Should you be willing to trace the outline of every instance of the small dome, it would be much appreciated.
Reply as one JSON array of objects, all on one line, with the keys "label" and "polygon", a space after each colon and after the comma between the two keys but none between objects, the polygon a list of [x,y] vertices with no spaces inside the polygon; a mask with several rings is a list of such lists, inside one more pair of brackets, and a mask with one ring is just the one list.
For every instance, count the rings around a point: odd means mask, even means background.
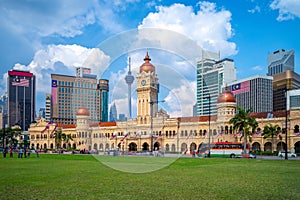
[{"label": "small dome", "polygon": [[236,101],[236,100],[232,92],[228,91],[227,87],[225,90],[225,91],[220,94],[218,98],[217,103],[222,103],[231,102],[235,103]]},{"label": "small dome", "polygon": [[148,54],[148,51],[144,59],[145,62],[140,66],[140,73],[144,71],[145,72],[150,72],[148,71],[152,72],[155,72],[155,68],[150,62],[151,60]]},{"label": "small dome", "polygon": [[76,115],[89,116],[90,114],[88,110],[86,108],[82,107],[78,109]]}]

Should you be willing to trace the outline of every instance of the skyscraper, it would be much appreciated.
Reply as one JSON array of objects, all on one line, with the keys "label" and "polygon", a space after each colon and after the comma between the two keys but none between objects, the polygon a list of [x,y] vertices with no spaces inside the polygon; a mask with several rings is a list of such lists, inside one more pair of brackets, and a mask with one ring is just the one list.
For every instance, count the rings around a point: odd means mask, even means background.
[{"label": "skyscraper", "polygon": [[131,60],[129,56],[129,68],[128,73],[125,78],[125,80],[128,86],[128,118],[132,118],[131,100],[131,86],[134,80],[134,76],[131,73]]},{"label": "skyscraper", "polygon": [[268,74],[266,75],[273,76],[274,74],[278,74],[284,72],[288,70],[294,71],[294,50],[289,50],[287,51],[283,49],[273,52],[268,54],[267,62],[268,66]]},{"label": "skyscraper", "polygon": [[29,127],[31,122],[35,120],[35,76],[28,71],[13,70],[8,72],[8,82],[7,80],[8,86],[8,124],[10,127],[16,124],[20,126],[22,131],[27,131]]},{"label": "skyscraper", "polygon": [[227,85],[228,90],[232,92],[235,96],[236,100],[236,105],[241,107],[244,109],[252,109],[252,112],[271,112],[273,109],[273,101],[272,103],[273,95],[273,84],[272,86],[273,77],[271,76],[262,76],[256,75],[258,76],[255,76],[239,80],[232,82]]},{"label": "skyscraper", "polygon": [[46,121],[50,121],[51,119],[51,94],[47,93],[46,95],[45,104],[46,109],[45,112],[45,119]]},{"label": "skyscraper", "polygon": [[4,95],[0,98],[0,129],[4,128],[8,123],[7,108],[8,110],[7,106],[8,108],[8,98],[6,94]]},{"label": "skyscraper", "polygon": [[88,68],[76,68],[76,76],[70,76],[54,74],[51,74],[52,84],[52,99],[51,103],[52,115],[52,121],[64,124],[70,124],[75,123],[76,117],[76,113],[79,108],[84,107],[90,112],[91,122],[107,121],[108,117],[108,80],[103,79],[97,80],[97,76],[92,74]]},{"label": "skyscraper", "polygon": [[291,90],[287,92],[287,97],[288,95],[287,102],[287,108],[288,110],[293,109],[300,109],[300,89],[293,89],[295,90]]},{"label": "skyscraper", "polygon": [[101,95],[101,121],[103,122],[107,122],[108,120],[108,101],[109,93],[108,95],[109,89],[109,81],[106,79],[100,79],[99,82],[99,88]]},{"label": "skyscraper", "polygon": [[236,80],[236,71],[234,65],[234,61],[230,59],[226,58],[221,60],[219,60],[220,57],[218,53],[215,53],[204,51],[202,53],[202,60],[197,63],[197,114],[198,116],[217,115],[217,99],[222,90],[226,85],[228,83]]},{"label": "skyscraper", "polygon": [[111,122],[115,122],[118,120],[117,116],[118,118],[117,113],[117,111],[115,103],[113,103],[110,108],[110,120]]},{"label": "skyscraper", "polygon": [[45,108],[40,108],[38,113],[38,117],[41,118],[45,118],[46,110]]},{"label": "skyscraper", "polygon": [[278,111],[287,109],[286,108],[286,94],[285,94],[287,90],[299,89],[300,87],[300,75],[293,71],[289,70],[286,71],[278,74],[273,75],[273,111]]}]

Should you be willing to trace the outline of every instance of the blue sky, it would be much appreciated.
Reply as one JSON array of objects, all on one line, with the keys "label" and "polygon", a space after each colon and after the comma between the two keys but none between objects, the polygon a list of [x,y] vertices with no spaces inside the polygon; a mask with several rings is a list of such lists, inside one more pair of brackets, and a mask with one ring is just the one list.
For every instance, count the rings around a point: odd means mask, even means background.
[{"label": "blue sky", "polygon": [[[0,0],[0,51],[1,55],[0,64],[0,95],[6,91],[6,83],[7,71],[13,69],[26,69],[36,74],[38,83],[37,94],[37,109],[44,106],[45,93],[50,91],[50,73],[57,73],[75,75],[74,67],[82,66],[91,67],[93,72],[100,77],[110,79],[110,101],[116,102],[118,113],[127,113],[126,102],[126,86],[124,80],[128,65],[128,55],[132,58],[132,69],[135,76],[147,50],[150,54],[161,84],[161,92],[159,98],[167,101],[161,106],[173,116],[192,116],[192,106],[196,100],[195,92],[196,80],[195,62],[201,57],[201,49],[220,52],[222,58],[227,57],[234,59],[238,79],[258,74],[266,75],[267,69],[267,54],[278,49],[295,49],[295,71],[299,73],[300,45],[300,0],[252,0],[170,1],[152,0],[148,1],[136,0],[82,0],[34,0],[30,1]],[[133,105],[137,97],[133,92]],[[131,91],[135,91],[135,83]],[[134,105],[133,112],[137,111]]]}]

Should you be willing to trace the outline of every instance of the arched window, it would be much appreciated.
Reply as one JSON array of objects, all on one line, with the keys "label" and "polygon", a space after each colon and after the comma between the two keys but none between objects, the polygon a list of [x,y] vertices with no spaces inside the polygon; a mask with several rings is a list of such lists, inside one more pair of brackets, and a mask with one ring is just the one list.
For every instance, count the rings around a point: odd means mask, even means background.
[{"label": "arched window", "polygon": [[98,150],[98,147],[96,143],[94,143],[94,150]]},{"label": "arched window", "polygon": [[172,144],[171,151],[174,152],[176,151],[176,147],[175,144]]},{"label": "arched window", "polygon": [[170,149],[169,144],[166,144],[166,152],[170,151],[170,150],[169,147]]}]

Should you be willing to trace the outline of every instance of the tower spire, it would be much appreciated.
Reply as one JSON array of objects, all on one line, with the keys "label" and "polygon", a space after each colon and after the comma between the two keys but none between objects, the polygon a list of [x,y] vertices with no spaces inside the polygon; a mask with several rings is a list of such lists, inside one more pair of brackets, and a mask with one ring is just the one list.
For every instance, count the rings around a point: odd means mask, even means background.
[{"label": "tower spire", "polygon": [[131,58],[130,56],[128,61],[129,63],[129,69],[127,74],[125,78],[125,80],[128,86],[128,118],[132,118],[131,107],[131,86],[134,80],[134,76],[132,76],[131,71]]}]

